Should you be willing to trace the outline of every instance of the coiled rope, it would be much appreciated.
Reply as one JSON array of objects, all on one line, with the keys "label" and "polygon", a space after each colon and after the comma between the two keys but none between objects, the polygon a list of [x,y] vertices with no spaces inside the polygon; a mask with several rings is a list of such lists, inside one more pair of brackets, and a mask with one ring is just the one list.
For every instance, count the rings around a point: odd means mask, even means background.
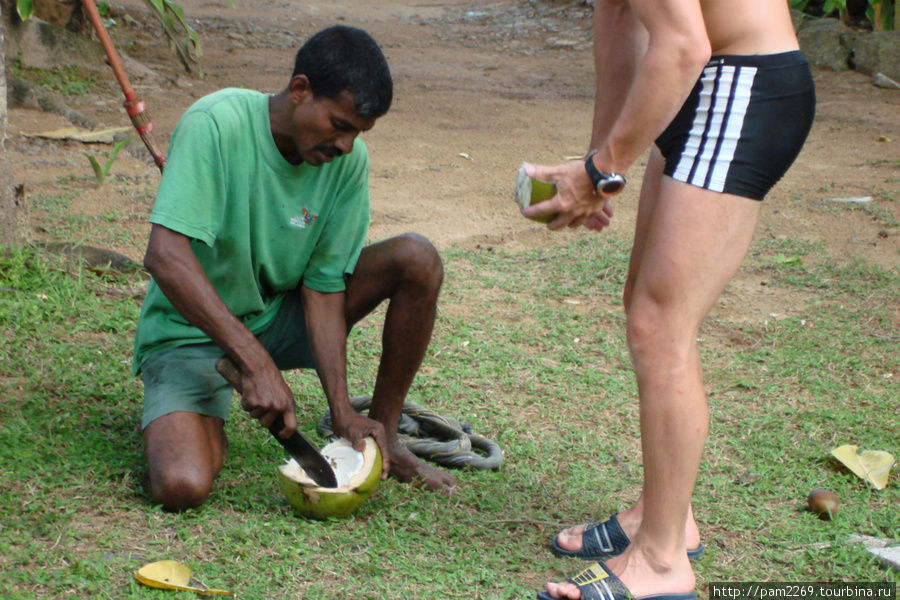
[{"label": "coiled rope", "polygon": [[[474,434],[470,426],[450,417],[445,417],[406,400],[403,406],[399,424],[399,441],[416,456],[444,466],[456,468],[469,468],[479,470],[498,470],[503,460],[503,452],[496,443],[484,437]],[[326,410],[318,424],[318,431],[325,438],[331,440],[337,437],[333,431],[330,411]],[[350,399],[351,406],[359,413],[368,410],[372,401],[372,396],[357,396]],[[483,455],[473,450],[479,450]]]}]

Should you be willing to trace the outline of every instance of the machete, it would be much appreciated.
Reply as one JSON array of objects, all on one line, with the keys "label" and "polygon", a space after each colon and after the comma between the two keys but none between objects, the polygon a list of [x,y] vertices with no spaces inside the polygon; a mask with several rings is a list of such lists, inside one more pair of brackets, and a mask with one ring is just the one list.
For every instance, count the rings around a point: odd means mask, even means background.
[{"label": "machete", "polygon": [[[287,439],[281,438],[279,434],[285,426],[283,416],[279,415],[276,419],[268,428],[270,432],[289,454],[318,485],[324,488],[337,488],[336,475],[329,461],[320,453],[318,449],[301,434],[296,431]],[[216,369],[238,393],[242,393],[242,375],[238,366],[228,357],[223,357],[216,362]]]}]

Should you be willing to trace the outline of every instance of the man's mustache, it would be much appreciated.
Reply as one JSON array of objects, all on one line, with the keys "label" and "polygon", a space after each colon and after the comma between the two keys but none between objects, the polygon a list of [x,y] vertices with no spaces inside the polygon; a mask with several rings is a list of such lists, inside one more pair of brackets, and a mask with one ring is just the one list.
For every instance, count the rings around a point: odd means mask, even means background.
[{"label": "man's mustache", "polygon": [[333,146],[318,145],[313,148],[313,150],[321,153],[330,158],[335,158],[343,156],[344,153],[338,148]]}]

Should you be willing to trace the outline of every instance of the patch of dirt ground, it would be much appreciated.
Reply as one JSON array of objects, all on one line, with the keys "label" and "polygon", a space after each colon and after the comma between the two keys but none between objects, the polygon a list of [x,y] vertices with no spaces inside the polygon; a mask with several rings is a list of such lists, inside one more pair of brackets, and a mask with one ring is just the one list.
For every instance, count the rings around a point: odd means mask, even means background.
[{"label": "patch of dirt ground", "polygon": [[[225,0],[185,0],[180,2],[201,37],[203,78],[185,74],[140,0],[125,0],[121,6],[135,19],[119,19],[112,31],[116,45],[143,68],[131,68],[132,85],[146,100],[163,148],[183,111],[199,97],[223,87],[245,87],[277,93],[287,84],[297,47],[315,31],[337,22],[367,29],[384,48],[395,80],[394,108],[365,137],[371,152],[372,240],[414,230],[427,236],[440,248],[489,246],[514,252],[595,234],[585,231],[552,232],[522,218],[511,198],[515,171],[524,160],[551,165],[584,152],[589,137],[593,91],[590,22],[591,9],[581,2],[436,0],[360,2],[308,2],[273,0],[229,6]],[[815,126],[797,163],[766,200],[756,239],[790,237],[823,243],[834,255],[855,255],[892,270],[900,263],[900,92],[874,87],[870,77],[857,73],[815,70],[819,106]],[[114,161],[108,182],[97,188],[85,152],[103,161],[110,148],[27,136],[72,124],[66,118],[34,109],[12,107],[9,116],[16,183],[23,184],[31,209],[33,239],[81,242],[111,248],[139,262],[149,230],[147,220],[159,176],[155,166],[136,156],[142,148],[138,139]],[[64,99],[68,106],[107,127],[131,125],[121,106],[122,94],[109,68],[95,64],[97,81],[88,95]],[[716,310],[738,319],[781,311],[785,302],[742,271]],[[601,235],[631,236],[639,186],[631,185],[616,201],[615,226]],[[629,173],[631,181],[640,181],[640,163]],[[871,198],[866,202],[846,202],[847,198]]]}]

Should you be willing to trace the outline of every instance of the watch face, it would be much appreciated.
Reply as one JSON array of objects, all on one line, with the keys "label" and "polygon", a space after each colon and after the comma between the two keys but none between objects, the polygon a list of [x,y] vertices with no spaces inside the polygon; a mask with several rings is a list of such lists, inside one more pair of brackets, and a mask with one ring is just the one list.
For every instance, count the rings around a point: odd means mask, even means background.
[{"label": "watch face", "polygon": [[597,169],[593,162],[592,158],[596,151],[594,150],[587,155],[585,162],[585,168],[598,194],[604,196],[611,196],[620,192],[624,187],[626,183],[626,179],[623,175],[616,173],[604,173]]},{"label": "watch face", "polygon": [[624,178],[618,175],[614,175],[613,177],[601,183],[599,191],[600,195],[610,196],[619,193],[624,187],[625,183]]}]

